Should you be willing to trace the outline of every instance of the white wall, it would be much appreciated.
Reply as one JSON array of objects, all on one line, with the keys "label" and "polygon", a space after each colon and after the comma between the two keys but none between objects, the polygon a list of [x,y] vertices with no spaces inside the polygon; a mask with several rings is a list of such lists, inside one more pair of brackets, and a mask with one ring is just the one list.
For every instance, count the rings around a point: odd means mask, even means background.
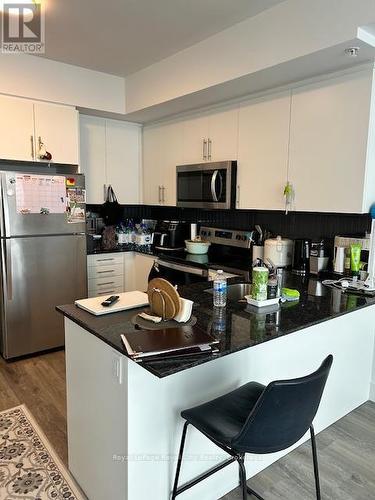
[{"label": "white wall", "polygon": [[262,70],[282,63],[356,38],[359,26],[375,23],[374,0],[288,0],[280,4],[240,23],[126,78],[126,105],[128,113],[213,86],[223,82]]},{"label": "white wall", "polygon": [[125,113],[125,83],[123,78],[62,63],[31,55],[0,54],[0,93],[65,104],[109,112],[120,113]]}]

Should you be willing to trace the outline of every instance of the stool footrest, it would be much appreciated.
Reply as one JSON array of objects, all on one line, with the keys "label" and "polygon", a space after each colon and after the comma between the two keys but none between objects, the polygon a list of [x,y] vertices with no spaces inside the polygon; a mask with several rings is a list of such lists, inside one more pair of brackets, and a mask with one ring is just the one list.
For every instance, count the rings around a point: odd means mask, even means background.
[{"label": "stool footrest", "polygon": [[264,500],[264,498],[262,497],[248,486],[247,487],[247,493],[250,495],[254,496],[259,500]]},{"label": "stool footrest", "polygon": [[200,482],[204,480],[213,474],[214,474],[225,467],[236,461],[236,457],[232,457],[227,460],[221,463],[204,473],[192,480],[179,487],[176,491],[175,496],[172,496],[172,498],[182,493],[188,489],[194,486]]}]

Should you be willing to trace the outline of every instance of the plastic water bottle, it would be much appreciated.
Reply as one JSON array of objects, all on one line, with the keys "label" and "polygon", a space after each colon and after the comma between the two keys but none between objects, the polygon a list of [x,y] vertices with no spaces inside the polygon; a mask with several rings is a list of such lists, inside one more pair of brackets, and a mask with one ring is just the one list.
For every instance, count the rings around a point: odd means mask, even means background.
[{"label": "plastic water bottle", "polygon": [[223,270],[218,270],[214,279],[213,286],[213,302],[214,306],[218,307],[222,307],[226,306],[227,294],[227,280],[224,275]]}]

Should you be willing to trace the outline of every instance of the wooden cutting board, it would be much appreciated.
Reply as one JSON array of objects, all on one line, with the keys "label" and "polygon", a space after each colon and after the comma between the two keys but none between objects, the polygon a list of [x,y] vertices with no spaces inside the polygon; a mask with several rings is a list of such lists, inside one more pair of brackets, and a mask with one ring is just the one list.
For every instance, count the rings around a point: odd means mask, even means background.
[{"label": "wooden cutting board", "polygon": [[163,318],[165,320],[171,320],[177,315],[180,310],[181,305],[180,301],[180,297],[174,286],[166,280],[162,278],[155,278],[148,283],[148,297],[150,306],[152,313]]}]

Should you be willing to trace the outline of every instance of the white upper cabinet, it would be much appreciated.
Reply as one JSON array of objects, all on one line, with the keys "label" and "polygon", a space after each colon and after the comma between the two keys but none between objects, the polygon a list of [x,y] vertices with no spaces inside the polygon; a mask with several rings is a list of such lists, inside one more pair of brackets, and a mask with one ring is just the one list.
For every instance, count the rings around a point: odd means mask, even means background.
[{"label": "white upper cabinet", "polygon": [[187,164],[201,163],[208,160],[208,125],[209,121],[207,113],[202,115],[196,116],[188,118],[183,121],[183,127],[182,131],[183,137],[183,159],[182,163]]},{"label": "white upper cabinet", "polygon": [[202,115],[190,117],[184,120],[183,125],[183,160],[185,164],[194,163],[199,163],[207,161],[237,160],[238,134],[238,108],[231,107],[216,110]]},{"label": "white upper cabinet", "polygon": [[124,204],[134,204],[139,203],[139,195],[140,185],[139,181],[140,171],[139,167],[140,159],[141,127],[124,122],[112,120],[106,120],[106,180],[114,189],[119,203]]},{"label": "white upper cabinet", "polygon": [[143,133],[143,203],[150,205],[165,205],[176,206],[176,166],[184,162],[183,153],[183,122],[178,121],[176,122],[153,125],[144,128]]},{"label": "white upper cabinet", "polygon": [[106,171],[105,164],[106,160],[105,135],[105,120],[96,117],[81,115],[80,118],[80,162],[81,172],[85,174],[86,196],[87,203],[92,204],[100,204],[104,202],[105,195],[106,175]]},{"label": "white upper cabinet", "polygon": [[236,160],[238,156],[238,151],[239,111],[237,107],[218,110],[209,115],[208,128],[208,161],[213,161]]},{"label": "white upper cabinet", "polygon": [[34,161],[34,129],[33,102],[25,99],[17,99],[0,95],[0,159],[11,159],[23,161]]},{"label": "white upper cabinet", "polygon": [[36,147],[37,151],[40,141],[44,143],[46,150],[52,154],[52,161],[56,163],[79,164],[79,145],[78,141],[79,133],[79,119],[78,112],[75,108],[45,103],[34,103],[35,129]]},{"label": "white upper cabinet", "polygon": [[52,155],[52,162],[78,164],[79,151],[78,142],[78,113],[73,107],[44,103],[18,98],[0,96],[0,159],[28,161],[37,161],[38,146],[40,141],[44,143],[46,148]]},{"label": "white upper cabinet", "polygon": [[102,204],[105,200],[108,185],[112,186],[120,204],[135,204],[139,202],[140,151],[141,137],[141,128],[137,125],[114,120],[107,120],[97,117],[81,115],[80,120],[81,164],[81,170],[85,175],[86,180],[87,204]]},{"label": "white upper cabinet", "polygon": [[237,178],[237,208],[246,209],[284,209],[284,203],[283,191],[287,178],[288,150],[290,103],[290,92],[270,96],[260,99],[250,101],[241,105],[239,113],[238,171]]},{"label": "white upper cabinet", "polygon": [[143,128],[143,153],[142,157],[143,161],[143,203],[149,205],[154,205],[161,204],[161,169],[160,152],[161,132],[159,126],[149,126]]},{"label": "white upper cabinet", "polygon": [[295,210],[352,213],[368,212],[369,204],[375,201],[375,183],[370,181],[374,175],[374,158],[369,156],[373,150],[371,144],[372,138],[368,143],[371,98],[372,82],[372,73],[368,70],[302,87],[293,91],[290,146],[290,160],[289,179],[295,190]]},{"label": "white upper cabinet", "polygon": [[159,162],[161,189],[161,201],[163,205],[176,206],[176,166],[183,162],[183,134],[183,124],[180,122],[162,124],[160,132],[160,158]]}]

